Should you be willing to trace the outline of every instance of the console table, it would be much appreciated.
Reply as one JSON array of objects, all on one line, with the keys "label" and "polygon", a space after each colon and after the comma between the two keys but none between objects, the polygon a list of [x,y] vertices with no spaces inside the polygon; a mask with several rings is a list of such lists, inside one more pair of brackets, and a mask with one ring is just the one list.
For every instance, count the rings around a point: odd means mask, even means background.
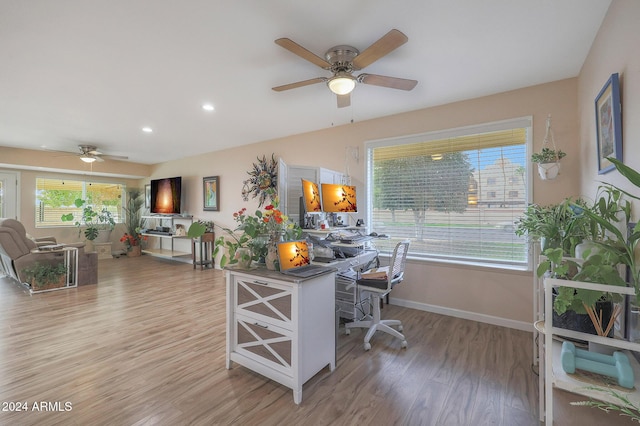
[{"label": "console table", "polygon": [[302,399],[302,385],[327,365],[332,372],[335,368],[335,269],[329,268],[320,275],[304,279],[289,276],[262,268],[247,270],[227,268],[226,273],[227,297],[226,369],[230,369],[235,362],[292,389],[294,402],[298,405]]}]

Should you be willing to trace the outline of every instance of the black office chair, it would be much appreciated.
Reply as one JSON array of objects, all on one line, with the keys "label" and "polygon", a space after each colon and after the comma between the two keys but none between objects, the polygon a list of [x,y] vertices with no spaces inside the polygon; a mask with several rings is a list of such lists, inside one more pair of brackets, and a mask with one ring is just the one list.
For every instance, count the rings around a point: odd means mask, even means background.
[{"label": "black office chair", "polygon": [[[368,315],[362,320],[352,322],[345,325],[345,334],[349,335],[352,328],[367,328],[369,329],[364,339],[364,349],[367,351],[371,349],[370,340],[377,331],[381,331],[389,334],[401,340],[401,348],[407,348],[407,342],[404,335],[399,332],[403,330],[401,321],[397,320],[381,320],[381,304],[382,300],[392,289],[396,285],[402,281],[403,277],[407,254],[410,240],[403,240],[398,243],[394,250],[389,267],[383,268],[378,268],[377,271],[383,270],[387,270],[387,280],[360,279],[355,282],[358,292],[365,292],[369,293],[369,300],[373,311],[373,315]],[[391,327],[396,326],[398,330]]]}]

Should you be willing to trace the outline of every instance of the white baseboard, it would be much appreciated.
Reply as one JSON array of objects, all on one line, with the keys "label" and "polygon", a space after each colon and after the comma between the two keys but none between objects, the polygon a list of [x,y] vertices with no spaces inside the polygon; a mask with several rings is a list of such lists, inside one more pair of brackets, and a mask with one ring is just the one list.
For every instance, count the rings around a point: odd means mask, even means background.
[{"label": "white baseboard", "polygon": [[494,316],[444,307],[416,302],[408,300],[394,298],[390,298],[390,304],[430,312],[470,320],[481,322],[514,329],[530,332],[534,331],[532,323],[512,320]]}]

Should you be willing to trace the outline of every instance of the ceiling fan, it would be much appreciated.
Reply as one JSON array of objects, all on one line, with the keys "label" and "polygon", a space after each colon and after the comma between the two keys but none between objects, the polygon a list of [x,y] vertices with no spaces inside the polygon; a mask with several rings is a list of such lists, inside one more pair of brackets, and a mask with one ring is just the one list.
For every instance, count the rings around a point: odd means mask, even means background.
[{"label": "ceiling fan", "polygon": [[275,43],[310,62],[333,73],[332,77],[320,77],[279,86],[271,88],[278,92],[323,82],[327,83],[330,90],[337,95],[337,103],[339,108],[350,106],[350,93],[355,87],[356,83],[360,83],[410,91],[419,83],[414,80],[364,73],[354,76],[353,72],[364,68],[391,52],[408,41],[408,37],[397,29],[393,29],[362,52],[351,46],[341,45],[330,48],[325,54],[326,60],[316,55],[288,38],[275,39]]},{"label": "ceiling fan", "polygon": [[102,162],[106,159],[110,159],[125,160],[129,158],[125,156],[106,155],[99,151],[96,146],[90,145],[79,145],[78,147],[80,151],[78,155],[82,161],[88,163],[92,163],[96,161]]}]

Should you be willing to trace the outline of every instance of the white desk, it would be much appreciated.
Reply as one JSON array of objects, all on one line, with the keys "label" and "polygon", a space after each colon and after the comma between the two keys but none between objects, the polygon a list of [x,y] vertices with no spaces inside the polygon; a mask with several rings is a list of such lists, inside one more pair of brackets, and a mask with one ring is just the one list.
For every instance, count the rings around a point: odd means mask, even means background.
[{"label": "white desk", "polygon": [[322,229],[303,229],[302,232],[318,236],[325,236],[331,233],[336,233],[342,231],[349,231],[351,232],[356,231],[360,231],[366,234],[367,232],[366,227],[347,226],[345,227],[334,227]]},{"label": "white desk", "polygon": [[351,268],[356,269],[362,268],[366,266],[379,255],[377,250],[364,250],[356,256],[352,257],[342,258],[336,258],[334,261],[326,263],[326,262],[313,262],[311,264],[331,267],[336,269],[340,272],[347,270]]}]

